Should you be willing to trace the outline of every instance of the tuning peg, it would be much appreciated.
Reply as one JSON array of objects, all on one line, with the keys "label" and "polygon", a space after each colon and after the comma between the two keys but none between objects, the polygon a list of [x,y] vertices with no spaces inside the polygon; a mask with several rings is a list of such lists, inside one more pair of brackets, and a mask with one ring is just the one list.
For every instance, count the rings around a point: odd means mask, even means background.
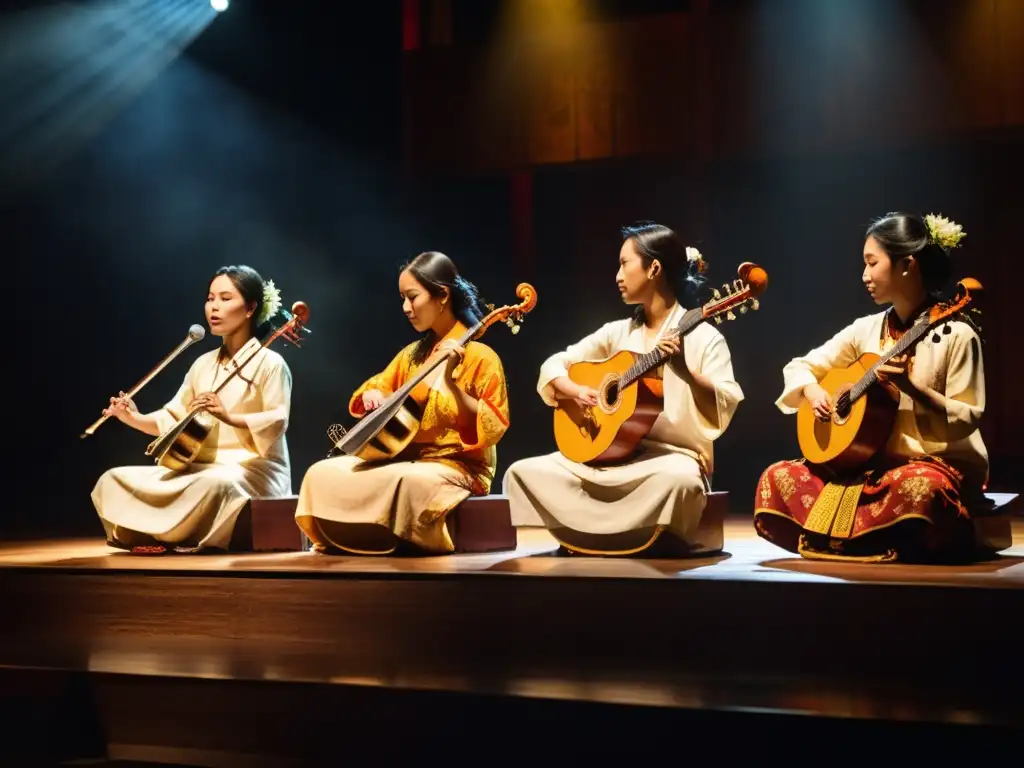
[{"label": "tuning peg", "polygon": [[739,307],[738,311],[742,314],[746,313],[748,311],[748,307],[745,303]]},{"label": "tuning peg", "polygon": [[750,308],[755,311],[759,309],[759,302],[757,299],[753,299],[751,303]]},{"label": "tuning peg", "polygon": [[716,300],[720,299],[721,298],[721,294],[720,293],[717,289],[713,289],[712,292],[712,298]]},{"label": "tuning peg", "polygon": [[519,334],[518,333],[520,329],[520,326],[516,325],[512,325],[510,330],[512,334],[513,335]]},{"label": "tuning peg", "polygon": [[732,311],[728,311],[726,315],[726,318],[731,321],[736,319],[735,315]]},{"label": "tuning peg", "polygon": [[723,284],[723,289],[727,295],[731,295],[732,294],[732,290],[731,286],[727,283]]},{"label": "tuning peg", "polygon": [[716,315],[714,318],[716,324],[722,324],[723,320],[723,319],[720,315]]}]

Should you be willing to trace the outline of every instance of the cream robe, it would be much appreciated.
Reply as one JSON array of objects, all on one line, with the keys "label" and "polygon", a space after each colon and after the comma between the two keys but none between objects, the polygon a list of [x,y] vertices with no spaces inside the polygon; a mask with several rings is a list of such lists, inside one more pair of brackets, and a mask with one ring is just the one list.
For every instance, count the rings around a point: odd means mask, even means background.
[{"label": "cream robe", "polygon": [[[128,547],[159,542],[169,546],[227,549],[239,513],[250,498],[277,498],[292,495],[290,461],[285,435],[289,418],[292,380],[290,370],[282,356],[270,349],[263,349],[218,393],[227,412],[242,415],[247,427],[234,428],[215,419],[207,444],[216,447],[210,463],[195,463],[184,472],[174,472],[158,466],[133,466],[113,468],[102,475],[92,491],[92,499],[110,542]],[[260,345],[254,338],[229,361],[218,362],[218,350],[211,350],[195,360],[174,398],[154,414],[162,434],[186,415],[188,403],[199,393],[211,391]]]},{"label": "cream robe", "polygon": [[[646,439],[641,442],[641,454],[616,465],[589,466],[570,461],[558,452],[517,461],[510,466],[503,479],[504,493],[509,497],[513,523],[517,526],[546,526],[562,543],[580,551],[623,554],[644,548],[662,528],[672,532],[695,552],[721,550],[723,541],[699,541],[693,538],[704,509],[713,466],[713,442],[725,431],[744,395],[733,374],[730,351],[723,335],[705,322],[683,337],[682,348],[688,368],[706,375],[716,388],[717,424],[709,423],[698,409],[689,386],[667,365],[663,366],[664,406]],[[624,350],[640,353],[652,350],[655,344],[645,344],[644,327],[632,327],[629,319],[608,323],[592,334],[545,361],[540,370],[538,393],[547,405],[556,405],[552,380],[567,375],[569,364],[582,361],[600,361]],[[659,337],[679,323],[685,311],[677,303],[659,330]]]},{"label": "cream robe", "polygon": [[[987,480],[988,454],[978,427],[985,410],[985,381],[980,339],[970,325],[961,321],[951,321],[949,335],[938,327],[939,342],[932,341],[933,333],[929,333],[914,347],[910,376],[912,383],[928,386],[947,397],[949,404],[945,415],[936,413],[901,392],[895,427],[885,449],[891,457],[906,459],[928,455],[941,457],[966,472],[965,481],[979,486]],[[795,413],[803,400],[802,388],[820,380],[831,368],[846,367],[865,353],[883,354],[895,343],[884,334],[886,311],[857,319],[821,346],[789,362],[783,369],[784,389],[776,404],[783,413]]]}]

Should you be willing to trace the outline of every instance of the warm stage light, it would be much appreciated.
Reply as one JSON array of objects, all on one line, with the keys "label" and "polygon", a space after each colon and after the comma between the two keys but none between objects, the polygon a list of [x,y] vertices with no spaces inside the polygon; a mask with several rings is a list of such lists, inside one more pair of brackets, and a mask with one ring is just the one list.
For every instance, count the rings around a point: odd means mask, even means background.
[{"label": "warm stage light", "polygon": [[229,4],[228,0],[210,0],[210,4],[213,9],[218,12],[222,12],[227,9]]}]

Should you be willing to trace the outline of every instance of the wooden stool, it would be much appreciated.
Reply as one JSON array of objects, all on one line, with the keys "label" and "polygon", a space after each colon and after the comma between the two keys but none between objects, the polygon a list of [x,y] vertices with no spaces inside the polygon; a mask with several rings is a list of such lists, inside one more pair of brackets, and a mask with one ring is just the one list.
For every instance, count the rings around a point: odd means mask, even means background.
[{"label": "wooden stool", "polygon": [[1012,532],[1011,517],[1020,516],[1024,511],[1019,494],[1013,493],[984,493],[986,504],[972,508],[969,511],[975,532],[975,540],[980,550],[996,552],[1012,547]]},{"label": "wooden stool", "polygon": [[722,551],[725,543],[725,522],[729,514],[729,494],[725,491],[712,491],[706,494],[707,502],[694,536],[691,554],[714,553]]},{"label": "wooden stool", "polygon": [[455,546],[455,553],[475,553],[509,551],[517,549],[517,533],[512,525],[508,499],[503,495],[496,494],[468,498],[447,515],[446,521],[449,533]]},{"label": "wooden stool", "polygon": [[230,546],[231,551],[241,552],[304,551],[309,548],[309,542],[295,522],[295,514],[298,496],[291,496],[274,499],[253,499],[245,505],[236,523]]}]

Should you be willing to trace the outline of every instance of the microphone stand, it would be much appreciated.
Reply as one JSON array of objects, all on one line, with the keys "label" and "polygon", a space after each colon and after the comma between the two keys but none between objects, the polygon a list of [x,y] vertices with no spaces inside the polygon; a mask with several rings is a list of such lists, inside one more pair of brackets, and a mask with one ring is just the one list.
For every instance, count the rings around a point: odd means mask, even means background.
[{"label": "microphone stand", "polygon": [[[205,330],[197,325],[192,327],[187,337],[148,373],[126,393],[126,397],[132,398],[139,391],[173,360],[191,345],[205,337]],[[80,440],[90,436],[111,416],[103,415],[85,429],[80,436]]]}]

